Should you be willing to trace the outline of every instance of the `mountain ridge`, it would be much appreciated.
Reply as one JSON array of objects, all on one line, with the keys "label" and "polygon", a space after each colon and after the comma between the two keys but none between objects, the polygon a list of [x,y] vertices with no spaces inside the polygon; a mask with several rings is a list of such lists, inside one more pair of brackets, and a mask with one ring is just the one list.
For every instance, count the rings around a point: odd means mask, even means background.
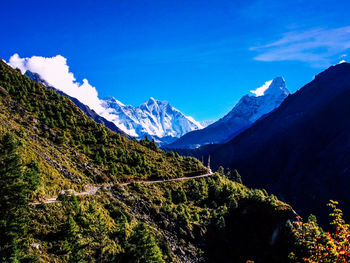
[{"label": "mountain ridge", "polygon": [[220,119],[205,128],[198,131],[193,131],[186,134],[174,142],[166,146],[168,148],[186,148],[193,149],[208,144],[221,144],[228,141],[249,127],[258,119],[264,116],[279,106],[282,101],[290,94],[286,87],[283,77],[277,77],[274,79],[267,82],[259,88],[250,92],[255,95],[248,94],[244,95],[237,103],[230,112]]},{"label": "mountain ridge", "polygon": [[112,122],[109,121],[105,118],[96,113],[95,111],[85,104],[79,101],[78,99],[71,96],[51,86],[46,81],[42,79],[38,73],[34,73],[28,70],[24,73],[24,75],[41,84],[47,88],[55,91],[61,95],[64,96],[68,98],[79,108],[89,117],[93,119],[95,122],[103,124],[108,128],[113,131],[118,132],[116,133],[122,134],[126,137],[130,139],[131,137],[124,132],[119,128]]},{"label": "mountain ridge", "polygon": [[129,105],[125,105],[113,97],[108,97],[103,100],[103,107],[108,111],[109,119],[113,122],[125,132],[138,138],[142,138],[146,136],[149,136],[153,138],[159,143],[168,143],[174,140],[178,137],[190,131],[202,128],[202,125],[191,117],[185,115],[180,111],[172,106],[171,106],[169,102],[157,100],[152,97],[140,105],[136,107]]}]

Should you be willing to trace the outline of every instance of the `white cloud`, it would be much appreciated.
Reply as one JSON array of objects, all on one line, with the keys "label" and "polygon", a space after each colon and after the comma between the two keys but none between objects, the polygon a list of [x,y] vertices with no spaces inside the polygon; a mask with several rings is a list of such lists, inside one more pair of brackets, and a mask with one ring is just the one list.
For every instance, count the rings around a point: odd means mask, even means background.
[{"label": "white cloud", "polygon": [[8,64],[15,68],[19,68],[23,74],[28,70],[34,73],[39,74],[42,79],[52,86],[68,95],[77,99],[88,106],[99,114],[104,114],[105,117],[108,117],[108,113],[105,113],[106,109],[102,107],[96,88],[90,85],[87,79],[83,79],[83,84],[78,83],[75,78],[73,73],[69,71],[69,67],[67,64],[67,59],[60,55],[53,57],[46,58],[48,57],[35,56],[28,58],[20,58],[18,54],[14,54],[10,59]]},{"label": "white cloud", "polygon": [[350,26],[348,26],[330,29],[320,28],[301,31],[293,31],[285,33],[280,39],[264,45],[250,48],[250,49],[259,53],[254,59],[261,61],[287,61],[285,60],[307,62],[313,65],[318,66],[328,65],[337,58],[344,52],[350,49]]},{"label": "white cloud", "polygon": [[341,60],[338,64],[346,63],[346,61],[345,60]]}]

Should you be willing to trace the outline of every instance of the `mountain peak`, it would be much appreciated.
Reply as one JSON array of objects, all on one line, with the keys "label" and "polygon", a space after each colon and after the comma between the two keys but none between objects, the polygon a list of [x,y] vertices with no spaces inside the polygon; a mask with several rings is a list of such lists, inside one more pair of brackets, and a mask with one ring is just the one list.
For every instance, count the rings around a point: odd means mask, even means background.
[{"label": "mountain peak", "polygon": [[122,107],[122,106],[126,106],[124,104],[115,98],[111,96],[108,96],[103,99],[105,101],[112,102]]},{"label": "mountain peak", "polygon": [[290,93],[286,86],[284,78],[281,76],[279,76],[269,81],[267,81],[260,87],[255,90],[251,90],[250,92],[254,94],[255,94],[256,97],[264,96],[268,94],[271,95],[275,95],[275,94],[279,95],[282,94],[289,95]]},{"label": "mountain peak", "polygon": [[32,72],[28,70],[25,70],[27,71],[23,74],[26,76],[35,81],[40,83],[46,87],[51,86],[48,83],[48,82],[41,78],[41,76],[37,73]]},{"label": "mountain peak", "polygon": [[151,102],[155,103],[158,101],[156,100],[152,97],[150,97],[147,102]]},{"label": "mountain peak", "polygon": [[163,101],[155,99],[152,97],[151,97],[143,104],[148,105],[157,105],[159,106],[163,105],[167,105],[170,103],[167,101]]},{"label": "mountain peak", "polygon": [[315,79],[320,79],[333,77],[331,76],[335,75],[340,75],[345,74],[349,71],[350,67],[350,63],[346,62],[342,62],[335,65],[331,66],[325,70],[321,72],[315,76]]}]

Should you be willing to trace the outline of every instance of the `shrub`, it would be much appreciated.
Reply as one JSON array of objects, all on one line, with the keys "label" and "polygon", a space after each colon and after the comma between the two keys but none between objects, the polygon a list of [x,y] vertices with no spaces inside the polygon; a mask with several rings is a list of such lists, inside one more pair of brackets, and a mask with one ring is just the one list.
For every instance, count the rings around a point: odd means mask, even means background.
[{"label": "shrub", "polygon": [[337,208],[338,202],[331,200],[329,204],[333,211],[329,214],[332,219],[331,226],[335,229],[332,233],[323,231],[318,225],[315,217],[313,216],[309,217],[309,221],[304,224],[299,216],[296,222],[294,222],[292,230],[295,237],[298,248],[298,252],[292,252],[289,257],[295,262],[308,262],[341,263],[350,262],[350,233],[349,226],[342,218],[343,214],[341,210]]}]

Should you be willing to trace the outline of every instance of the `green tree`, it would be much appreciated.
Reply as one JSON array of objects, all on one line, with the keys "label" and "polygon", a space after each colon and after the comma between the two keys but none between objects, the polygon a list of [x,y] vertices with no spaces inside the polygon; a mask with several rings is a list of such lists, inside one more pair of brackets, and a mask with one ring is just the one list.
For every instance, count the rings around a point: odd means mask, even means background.
[{"label": "green tree", "polygon": [[185,192],[183,188],[182,187],[178,187],[177,189],[172,191],[172,201],[176,204],[178,204],[183,203],[187,201],[187,197]]},{"label": "green tree", "polygon": [[75,221],[73,215],[71,214],[69,214],[64,227],[65,235],[67,240],[71,242],[74,241],[76,241],[77,235],[79,231],[79,227]]},{"label": "green tree", "polygon": [[294,262],[303,262],[316,263],[320,262],[329,263],[341,263],[350,262],[350,226],[343,220],[343,212],[337,206],[339,202],[331,200],[329,204],[333,211],[329,214],[332,219],[330,223],[334,230],[333,232],[324,232],[318,225],[315,216],[311,215],[306,223],[303,223],[299,216],[293,224],[292,231],[296,240],[296,244],[298,249],[290,254],[290,259]]},{"label": "green tree", "polygon": [[225,173],[223,166],[220,166],[217,171],[222,177],[223,175],[224,177]]},{"label": "green tree", "polygon": [[82,259],[79,255],[81,251],[81,241],[78,235],[79,233],[79,227],[75,220],[73,215],[70,213],[67,218],[64,224],[63,225],[63,229],[62,233],[64,238],[62,243],[62,247],[63,251],[69,255],[70,262],[79,262],[80,259]]},{"label": "green tree", "polygon": [[29,204],[31,200],[31,196],[40,184],[39,169],[37,165],[33,160],[27,164],[22,161],[18,152],[19,142],[15,140],[12,134],[7,133],[0,138],[0,228],[0,257],[3,262],[19,262],[25,257],[24,250],[26,246],[26,242],[29,219]]},{"label": "green tree", "polygon": [[144,223],[139,223],[136,227],[134,232],[128,241],[128,246],[129,254],[132,258],[131,262],[144,263],[161,263],[165,262],[162,256],[162,252],[157,243],[153,235],[149,231]]},{"label": "green tree", "polygon": [[235,169],[232,174],[231,177],[232,175],[232,180],[241,184],[242,184],[242,180],[241,176],[236,169]]}]

